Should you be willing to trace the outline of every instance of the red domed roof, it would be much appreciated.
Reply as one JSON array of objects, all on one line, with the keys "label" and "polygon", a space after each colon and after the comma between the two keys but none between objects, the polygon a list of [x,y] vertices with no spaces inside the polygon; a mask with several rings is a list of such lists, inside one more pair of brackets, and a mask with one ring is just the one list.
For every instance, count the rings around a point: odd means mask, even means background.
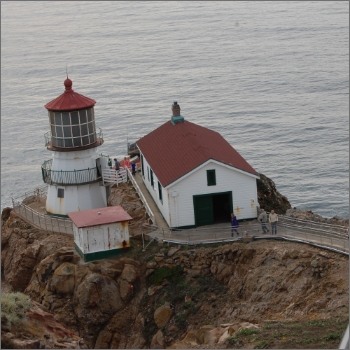
[{"label": "red domed roof", "polygon": [[64,93],[55,99],[45,105],[45,108],[52,111],[69,111],[87,108],[94,106],[96,103],[96,101],[90,98],[84,96],[75,92],[72,88],[72,81],[68,78],[64,81],[65,91]]}]

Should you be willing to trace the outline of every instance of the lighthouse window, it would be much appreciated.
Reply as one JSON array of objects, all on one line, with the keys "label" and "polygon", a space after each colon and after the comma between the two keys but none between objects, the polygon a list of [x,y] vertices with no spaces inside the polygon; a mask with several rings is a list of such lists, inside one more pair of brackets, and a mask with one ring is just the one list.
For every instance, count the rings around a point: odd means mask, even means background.
[{"label": "lighthouse window", "polygon": [[56,139],[57,147],[64,147],[64,139]]},{"label": "lighthouse window", "polygon": [[87,145],[93,142],[89,142],[89,136],[85,136],[84,138],[83,136],[83,145]]},{"label": "lighthouse window", "polygon": [[70,117],[68,112],[64,112],[63,111],[62,116],[63,125],[68,125],[72,124],[70,122]]},{"label": "lighthouse window", "polygon": [[60,188],[58,188],[57,193],[57,197],[60,198],[64,198],[64,189]]},{"label": "lighthouse window", "polygon": [[86,115],[86,111],[84,110],[82,111],[80,111],[80,124],[83,124],[87,122]]},{"label": "lighthouse window", "polygon": [[55,124],[55,116],[54,112],[49,112],[50,118],[50,122],[51,124]]},{"label": "lighthouse window", "polygon": [[89,109],[87,110],[88,120],[88,121],[92,121],[93,120],[92,115],[92,111],[93,110]]},{"label": "lighthouse window", "polygon": [[79,124],[79,118],[78,113],[76,110],[75,112],[71,112],[71,117],[72,125],[76,125]]},{"label": "lighthouse window", "polygon": [[52,136],[56,136],[56,132],[55,125],[51,125],[51,132]]},{"label": "lighthouse window", "polygon": [[63,127],[64,135],[64,137],[71,137],[71,127],[69,126],[67,127]]},{"label": "lighthouse window", "polygon": [[80,137],[78,138],[74,138],[73,140],[74,146],[81,146],[81,141]]},{"label": "lighthouse window", "polygon": [[80,136],[80,127],[78,126],[72,126],[73,136],[74,137]]},{"label": "lighthouse window", "polygon": [[56,128],[56,133],[57,137],[63,137],[62,128],[63,127],[59,126],[57,127]]},{"label": "lighthouse window", "polygon": [[83,124],[82,126],[81,124],[81,134],[83,135],[87,135],[88,133],[88,131],[87,124]]},{"label": "lighthouse window", "polygon": [[65,147],[73,147],[73,143],[72,139],[65,139]]},{"label": "lighthouse window", "polygon": [[62,124],[61,121],[61,114],[58,112],[56,112],[55,115],[55,123],[56,125],[60,125]]},{"label": "lighthouse window", "polygon": [[94,131],[93,125],[95,124],[92,123],[90,123],[88,124],[89,134],[92,134]]}]

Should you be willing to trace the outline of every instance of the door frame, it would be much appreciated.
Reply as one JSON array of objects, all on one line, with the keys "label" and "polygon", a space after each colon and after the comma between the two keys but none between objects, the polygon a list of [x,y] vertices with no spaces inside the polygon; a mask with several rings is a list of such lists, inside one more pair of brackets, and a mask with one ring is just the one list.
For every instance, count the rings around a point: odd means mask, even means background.
[{"label": "door frame", "polygon": [[[211,200],[212,198],[212,196],[218,195],[229,194],[230,210],[231,214],[233,211],[233,200],[232,191],[226,191],[224,192],[220,192],[210,193],[198,195],[193,195],[193,207],[194,219],[195,227],[201,226],[205,226],[203,225],[198,225],[198,219],[196,213],[196,205],[195,198],[203,197],[207,196],[211,196]],[[214,220],[211,224],[211,225],[214,224]],[[212,211],[213,209],[213,204],[212,206]],[[214,214],[213,216],[213,221],[214,219]]]}]

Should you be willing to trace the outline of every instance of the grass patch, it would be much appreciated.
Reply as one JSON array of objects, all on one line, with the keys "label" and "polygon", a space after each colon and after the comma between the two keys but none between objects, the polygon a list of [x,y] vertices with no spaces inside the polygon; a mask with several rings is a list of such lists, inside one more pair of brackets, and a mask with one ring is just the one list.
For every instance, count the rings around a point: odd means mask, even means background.
[{"label": "grass patch", "polygon": [[230,336],[227,339],[226,337],[225,344],[230,348],[237,347],[241,347],[242,345],[242,343],[238,338]]},{"label": "grass patch", "polygon": [[240,335],[247,336],[254,334],[259,334],[260,332],[260,330],[247,328],[244,328],[236,332],[236,335]]},{"label": "grass patch", "polygon": [[341,335],[336,333],[332,333],[327,335],[323,338],[327,341],[339,340],[341,339]]},{"label": "grass patch", "polygon": [[253,349],[267,349],[269,347],[270,343],[270,342],[266,340],[263,340],[261,341],[253,347],[255,348]]},{"label": "grass patch", "polygon": [[5,320],[14,325],[18,323],[25,316],[25,312],[31,308],[32,304],[31,299],[26,295],[22,293],[16,292],[10,293],[2,293],[1,298],[1,312],[2,310],[1,318]]}]

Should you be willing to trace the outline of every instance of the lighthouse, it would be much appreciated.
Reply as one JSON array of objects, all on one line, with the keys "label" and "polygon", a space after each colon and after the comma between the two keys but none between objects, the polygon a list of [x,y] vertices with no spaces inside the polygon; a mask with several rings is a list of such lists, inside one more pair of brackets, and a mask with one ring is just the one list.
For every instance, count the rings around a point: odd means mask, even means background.
[{"label": "lighthouse", "polygon": [[102,177],[102,168],[107,166],[108,158],[97,155],[97,148],[104,143],[102,130],[96,127],[95,122],[94,106],[96,101],[75,92],[72,88],[72,82],[68,77],[64,82],[65,90],[60,96],[45,105],[48,112],[50,131],[45,134],[45,145],[53,154],[52,158],[41,165],[43,181],[48,185],[46,207],[47,214],[58,216],[67,217],[69,212],[73,212],[106,207],[107,203],[107,193],[109,189],[103,186]]}]

